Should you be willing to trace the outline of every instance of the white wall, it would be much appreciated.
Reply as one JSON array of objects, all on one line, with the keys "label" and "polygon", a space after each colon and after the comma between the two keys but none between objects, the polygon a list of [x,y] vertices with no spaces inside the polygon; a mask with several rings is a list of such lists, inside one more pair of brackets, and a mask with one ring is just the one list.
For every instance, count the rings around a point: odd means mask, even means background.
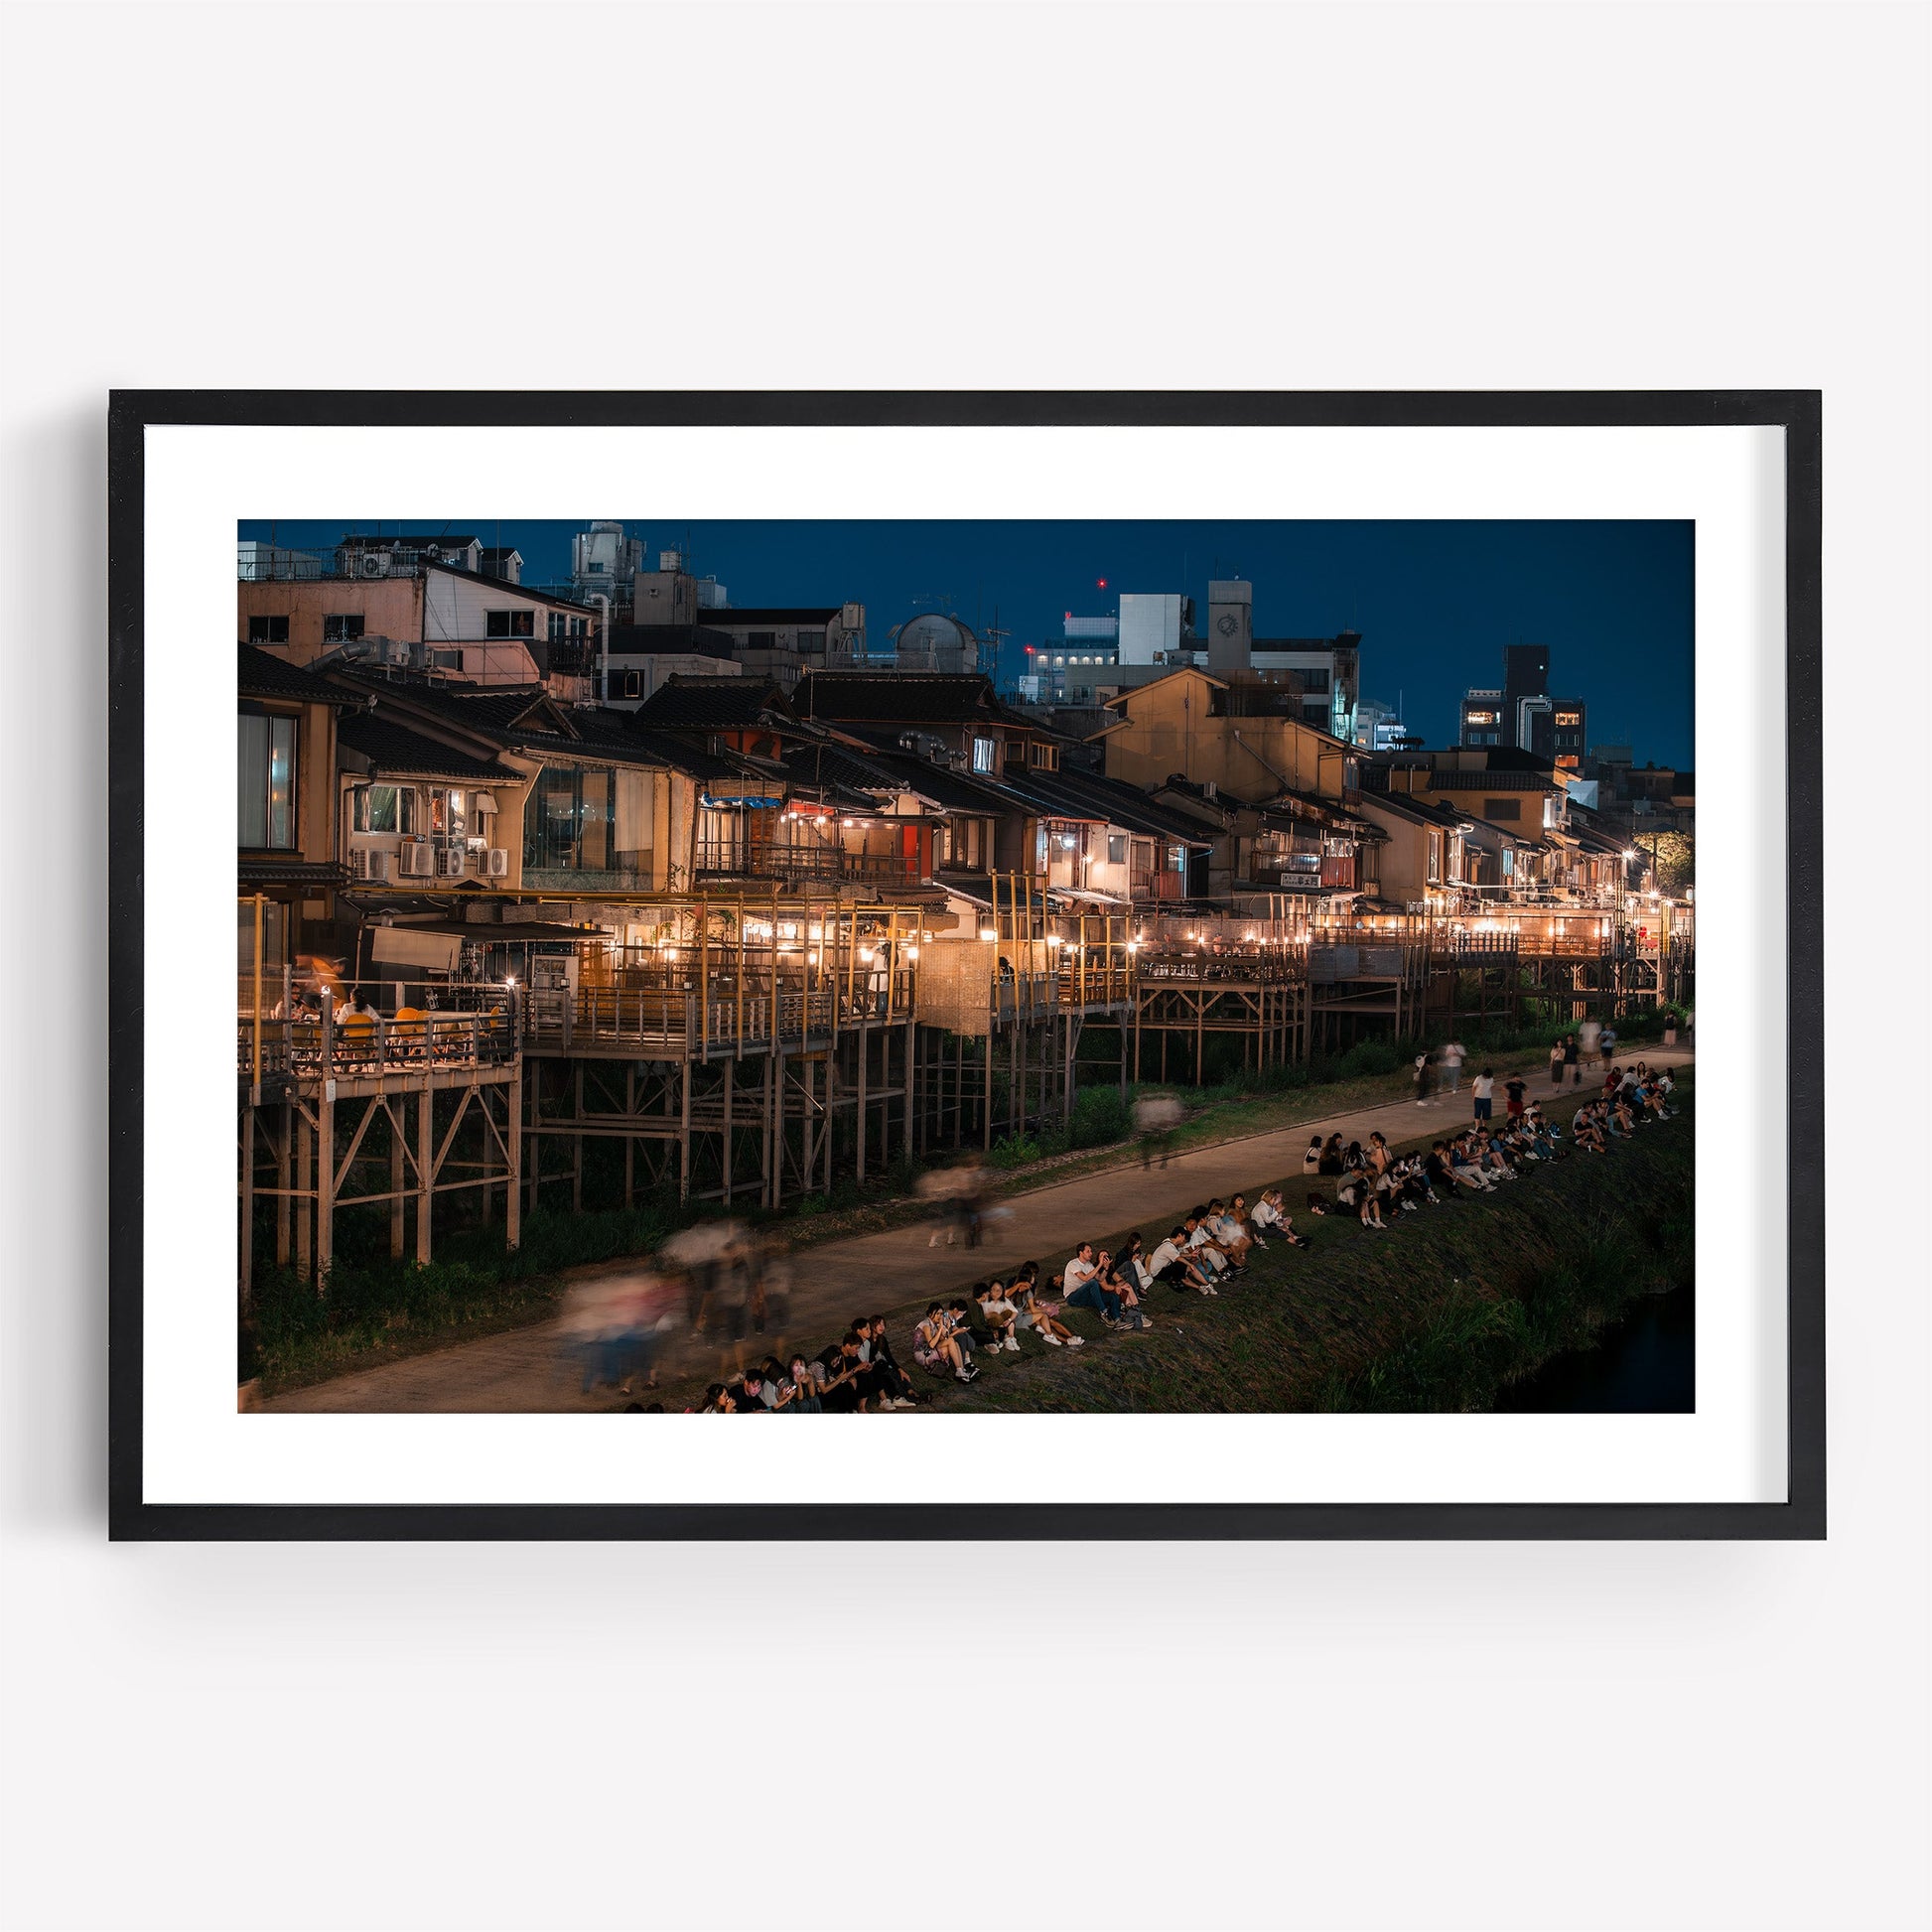
[{"label": "white wall", "polygon": [[[803,1546],[107,1547],[104,1541],[103,930],[97,869],[48,866],[42,838],[8,845],[0,899],[63,944],[0,949],[0,1005],[15,1015],[0,1214],[0,1895],[19,1927],[769,1923],[769,1886],[841,1856],[859,1820],[884,1875],[786,1890],[794,1925],[1017,1920],[1067,1925],[1923,1927],[1927,1920],[1928,1301],[1919,1221],[1873,1214],[1853,1151],[1917,1139],[1918,1083],[1855,1031],[1870,936],[1858,918],[1827,924],[1832,985],[1833,1537],[1826,1545]],[[734,139],[703,90],[657,89],[648,117],[570,115],[568,139],[479,140],[474,102],[500,87],[501,34],[453,34],[440,12],[384,14],[380,50],[306,13],[204,13],[16,9],[8,53],[21,74],[85,74],[91,139],[73,143],[69,86],[18,87],[0,134],[8,180],[30,184],[60,154],[59,192],[6,198],[6,256],[52,269],[9,314],[0,484],[21,569],[0,586],[13,729],[0,779],[19,823],[61,798],[64,844],[103,850],[102,740],[103,397],[109,384],[566,386],[587,368],[688,386],[1486,387],[1818,382],[1826,387],[1828,772],[1873,823],[1922,829],[1927,810],[1914,761],[1869,759],[1863,692],[1924,724],[1927,493],[1925,15],[1911,10],[1272,9],[1029,13],[1024,60],[998,14],[675,11],[598,16],[608,69],[730,73]],[[265,87],[276,125],[324,126],[356,99],[365,140],[262,140],[246,150],[250,207],[388,208],[462,149],[464,190],[499,233],[554,234],[589,181],[677,179],[681,224],[772,287],[812,292],[863,235],[869,288],[930,290],[935,247],[1004,290],[1044,290],[1150,235],[1245,238],[1242,300],[1136,304],[920,302],[916,328],[855,328],[841,304],[666,303],[614,253],[610,302],[482,300],[420,269],[417,236],[373,242],[381,303],[242,302],[235,104]],[[1901,958],[1927,957],[1923,842],[1835,839],[1825,855],[1834,906],[1882,903]],[[747,1709],[856,1680],[883,1684],[912,1716],[821,1730],[807,1750],[747,1748]],[[919,1688],[936,1636],[1022,1624],[1044,1656],[947,1718]],[[1184,139],[1105,149],[1066,100],[1128,96],[1209,105]],[[866,114],[800,125],[801,98],[899,99],[916,73],[922,126],[1000,131],[903,147],[890,168]],[[583,37],[535,12],[517,16],[515,70],[531,99],[581,97]],[[1062,1807],[1126,1779],[1127,1826],[1085,1840]],[[979,1842],[988,1792],[1016,1790],[1049,1822]],[[963,1820],[957,1873],[920,1863],[936,1817]],[[1281,116],[1283,74],[1355,77],[1302,88]]]},{"label": "white wall", "polygon": [[1181,599],[1179,594],[1123,593],[1120,599],[1118,663],[1127,664],[1151,664],[1157,661],[1157,653],[1178,648]]}]

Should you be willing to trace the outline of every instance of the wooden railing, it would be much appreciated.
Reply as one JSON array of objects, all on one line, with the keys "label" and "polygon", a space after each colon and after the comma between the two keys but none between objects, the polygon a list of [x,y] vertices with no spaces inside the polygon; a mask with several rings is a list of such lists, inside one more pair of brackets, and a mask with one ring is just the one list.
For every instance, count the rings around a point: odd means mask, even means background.
[{"label": "wooden railing", "polygon": [[403,1010],[394,1016],[358,1011],[337,1014],[333,1000],[325,1000],[320,1011],[280,1018],[241,1016],[237,1023],[237,1072],[243,1082],[266,1085],[334,1078],[366,1077],[502,1063],[514,1057],[518,1042],[517,1001],[512,993],[488,990],[475,1003],[461,1009]]}]

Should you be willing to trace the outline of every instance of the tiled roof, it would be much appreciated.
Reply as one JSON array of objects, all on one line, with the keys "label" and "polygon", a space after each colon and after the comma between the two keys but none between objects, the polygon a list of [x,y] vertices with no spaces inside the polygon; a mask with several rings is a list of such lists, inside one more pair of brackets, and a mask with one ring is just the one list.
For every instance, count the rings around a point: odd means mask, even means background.
[{"label": "tiled roof", "polygon": [[1100,818],[1122,827],[1172,841],[1209,845],[1216,834],[1192,815],[1160,803],[1138,787],[1100,774],[1064,770],[1057,772],[1032,771],[1012,782],[1050,805],[1063,805],[1069,815]]},{"label": "tiled roof", "polygon": [[244,643],[238,645],[238,694],[244,696],[271,697],[347,706],[356,703],[355,697],[314,676],[275,654]]},{"label": "tiled roof", "polygon": [[1541,790],[1550,791],[1563,789],[1563,781],[1551,767],[1511,768],[1471,771],[1436,770],[1425,780],[1425,788],[1453,791],[1498,792]]},{"label": "tiled roof", "polygon": [[969,775],[894,748],[882,748],[866,756],[909,790],[915,790],[947,812],[997,817],[1021,808],[1021,801],[996,780]]},{"label": "tiled roof", "polygon": [[501,763],[458,751],[413,731],[377,707],[378,711],[345,717],[339,728],[339,742],[369,759],[376,776],[400,775],[457,778],[485,782],[519,782],[521,775]]},{"label": "tiled roof", "polygon": [[701,675],[672,675],[633,714],[640,726],[654,729],[710,731],[781,726],[795,719],[777,686],[769,681],[740,677]]},{"label": "tiled roof", "polygon": [[793,696],[799,717],[842,721],[904,724],[949,724],[1005,722],[1038,731],[1038,727],[1000,706],[988,677],[974,674],[843,672],[812,672],[800,684]]}]

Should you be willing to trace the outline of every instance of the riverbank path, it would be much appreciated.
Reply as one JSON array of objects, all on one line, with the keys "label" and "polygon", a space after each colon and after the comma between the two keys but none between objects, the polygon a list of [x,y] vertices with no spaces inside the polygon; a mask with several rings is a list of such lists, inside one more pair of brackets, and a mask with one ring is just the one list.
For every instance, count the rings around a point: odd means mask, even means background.
[{"label": "riverbank path", "polygon": [[[786,1332],[753,1337],[727,1354],[696,1338],[682,1337],[659,1365],[667,1382],[703,1374],[711,1362],[720,1377],[783,1344],[816,1349],[837,1335],[852,1316],[960,1293],[968,1284],[1034,1259],[1050,1275],[1080,1239],[1104,1240],[1122,1229],[1181,1215],[1198,1203],[1298,1177],[1311,1135],[1339,1132],[1347,1143],[1380,1130],[1392,1143],[1463,1125],[1473,1113],[1466,1078],[1458,1092],[1329,1114],[1312,1111],[1301,1122],[1174,1155],[1166,1169],[1125,1163],[1002,1200],[979,1250],[929,1245],[929,1221],[801,1247],[791,1255],[794,1285]],[[608,1387],[581,1395],[579,1366],[566,1352],[558,1321],[550,1319],[338,1377],[262,1403],[269,1413],[455,1413],[605,1412],[623,1405]],[[1643,1047],[1648,1063],[1680,1067],[1694,1060],[1692,1049]],[[1563,1088],[1560,1122],[1594,1084],[1587,1073],[1584,1089]],[[599,1276],[618,1275],[644,1264],[631,1258],[597,1269]],[[1551,1095],[1547,1069],[1529,1082],[1533,1096]]]}]

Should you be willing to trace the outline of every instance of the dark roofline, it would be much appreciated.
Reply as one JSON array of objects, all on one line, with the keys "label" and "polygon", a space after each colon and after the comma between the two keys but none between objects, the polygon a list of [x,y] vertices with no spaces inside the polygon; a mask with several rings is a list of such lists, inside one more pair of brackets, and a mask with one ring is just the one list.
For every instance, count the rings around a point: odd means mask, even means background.
[{"label": "dark roofline", "polygon": [[818,622],[828,623],[842,617],[843,606],[825,607],[712,607],[707,610],[703,621],[714,625],[737,627],[759,623],[790,624]]},{"label": "dark roofline", "polygon": [[[424,558],[419,561],[419,568],[426,571],[438,571],[461,577],[470,582],[503,589],[514,595],[593,619],[599,619],[601,615],[596,608],[490,575],[486,572],[474,572],[433,559]],[[485,641],[481,638],[450,641]]]},{"label": "dark roofline", "polygon": [[482,548],[482,538],[472,533],[441,535],[419,533],[393,536],[357,533],[347,533],[333,546],[322,547],[346,548],[350,547],[373,548],[387,546],[391,548],[430,547],[466,548],[475,545]]},{"label": "dark roofline", "polygon": [[358,700],[306,670],[255,645],[238,643],[237,696],[279,698],[293,702],[319,702],[348,708]]}]

